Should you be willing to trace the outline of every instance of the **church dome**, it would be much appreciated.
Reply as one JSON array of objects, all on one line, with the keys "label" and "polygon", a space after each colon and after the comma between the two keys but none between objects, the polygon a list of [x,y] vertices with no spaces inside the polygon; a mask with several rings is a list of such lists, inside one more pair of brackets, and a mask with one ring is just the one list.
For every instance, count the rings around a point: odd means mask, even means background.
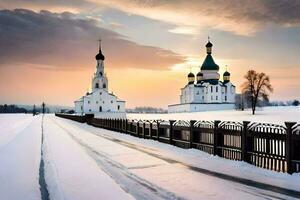
[{"label": "church dome", "polygon": [[213,45],[209,40],[208,43],[207,42],[206,47],[212,47]]},{"label": "church dome", "polygon": [[210,55],[212,54],[208,54],[205,59],[201,67],[201,70],[219,70],[219,66],[215,63],[212,56]]},{"label": "church dome", "polygon": [[203,76],[203,73],[202,72],[198,72],[197,74],[197,78],[199,76]]},{"label": "church dome", "polygon": [[195,76],[194,74],[190,72],[188,75],[188,78],[192,77],[196,77]]},{"label": "church dome", "polygon": [[230,73],[227,71],[225,71],[223,75],[224,76],[230,76]]},{"label": "church dome", "polygon": [[195,75],[194,74],[190,72],[188,75],[188,84],[193,84],[195,81]]},{"label": "church dome", "polygon": [[102,52],[100,48],[99,52],[95,57],[96,60],[104,60],[105,58],[105,57],[102,53]]},{"label": "church dome", "polygon": [[96,60],[100,60],[104,61],[105,57],[102,52],[101,47],[101,40],[99,40],[99,52],[95,57]]}]

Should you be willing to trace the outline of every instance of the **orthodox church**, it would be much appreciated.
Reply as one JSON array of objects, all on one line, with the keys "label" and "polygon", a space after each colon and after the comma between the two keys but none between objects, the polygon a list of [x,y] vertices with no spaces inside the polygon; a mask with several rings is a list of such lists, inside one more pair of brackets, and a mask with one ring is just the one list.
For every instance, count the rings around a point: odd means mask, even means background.
[{"label": "orthodox church", "polygon": [[95,58],[97,62],[96,71],[93,76],[91,85],[92,91],[86,93],[86,95],[75,101],[75,112],[78,114],[95,114],[95,117],[99,116],[102,117],[122,117],[126,116],[125,111],[125,101],[118,99],[118,97],[112,93],[108,92],[108,80],[106,75],[104,71],[104,63],[105,57],[102,52],[101,47],[101,40],[99,43],[99,51]]},{"label": "orthodox church", "polygon": [[168,113],[185,112],[194,112],[216,110],[226,110],[235,108],[235,87],[230,81],[230,73],[226,70],[223,74],[223,81],[220,80],[219,67],[214,61],[212,54],[212,49],[213,45],[208,39],[208,43],[206,45],[206,50],[207,54],[205,59],[199,71],[196,76],[196,81],[194,74],[190,72],[187,77],[188,81],[185,87],[181,89],[180,104],[168,105]]}]

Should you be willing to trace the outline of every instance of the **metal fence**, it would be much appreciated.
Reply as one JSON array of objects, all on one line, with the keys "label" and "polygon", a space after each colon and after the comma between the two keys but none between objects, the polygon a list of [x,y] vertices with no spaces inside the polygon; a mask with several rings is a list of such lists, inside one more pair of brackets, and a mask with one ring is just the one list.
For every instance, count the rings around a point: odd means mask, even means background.
[{"label": "metal fence", "polygon": [[200,121],[192,120],[188,121],[180,120],[177,121],[173,120],[166,121],[162,120],[139,120],[117,119],[102,119],[94,118],[92,115],[80,116],[60,114],[55,114],[57,116],[77,121],[82,123],[86,122],[91,125],[102,128],[123,133],[142,138],[150,139],[184,148],[193,148],[228,159],[242,161],[252,164],[256,166],[276,171],[291,173],[300,172],[300,124],[293,122],[286,122],[284,126],[274,124],[260,123],[253,123],[246,121],[242,122],[222,121]]}]

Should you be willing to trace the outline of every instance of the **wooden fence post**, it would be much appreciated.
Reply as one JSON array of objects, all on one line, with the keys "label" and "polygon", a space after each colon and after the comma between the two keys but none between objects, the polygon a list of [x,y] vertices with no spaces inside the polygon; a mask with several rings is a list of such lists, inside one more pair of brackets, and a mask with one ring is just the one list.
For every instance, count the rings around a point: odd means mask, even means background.
[{"label": "wooden fence post", "polygon": [[157,141],[159,141],[159,122],[157,120]]},{"label": "wooden fence post", "polygon": [[294,147],[292,139],[292,127],[297,123],[293,122],[285,122],[286,130],[286,136],[285,153],[286,155],[287,171],[290,175],[291,174],[294,172],[292,165],[292,160],[294,156]]},{"label": "wooden fence post", "polygon": [[145,122],[143,120],[143,130],[142,131],[143,137],[145,140]]},{"label": "wooden fence post", "polygon": [[219,135],[219,123],[222,121],[218,120],[215,120],[214,123],[214,153],[213,151],[214,155],[218,155],[220,156],[218,148],[220,140]]},{"label": "wooden fence post", "polygon": [[128,134],[128,119],[126,119],[125,122],[125,133]]},{"label": "wooden fence post", "polygon": [[251,121],[243,121],[243,128],[241,134],[241,160],[246,162],[249,163],[250,163],[250,155],[249,157],[248,152],[250,149],[250,141],[247,140],[248,136],[247,137],[248,133],[248,126],[250,122]]},{"label": "wooden fence post", "polygon": [[149,136],[151,140],[152,138],[152,122],[149,121]]},{"label": "wooden fence post", "polygon": [[175,121],[176,120],[169,120],[170,124],[169,131],[170,131],[169,136],[169,144],[173,145],[173,125]]},{"label": "wooden fence post", "polygon": [[196,121],[197,120],[190,120],[190,135],[189,148],[192,148],[192,146],[194,138],[194,132],[193,134],[194,129],[194,125]]},{"label": "wooden fence post", "polygon": [[138,138],[139,136],[139,122],[137,122],[136,127],[136,134]]}]

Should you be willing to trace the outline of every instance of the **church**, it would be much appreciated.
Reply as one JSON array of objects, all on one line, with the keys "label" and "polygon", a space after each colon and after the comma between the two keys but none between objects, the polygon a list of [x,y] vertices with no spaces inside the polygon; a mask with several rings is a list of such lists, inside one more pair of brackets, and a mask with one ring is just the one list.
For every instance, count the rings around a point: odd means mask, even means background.
[{"label": "church", "polygon": [[220,80],[219,67],[214,61],[212,54],[212,49],[213,45],[208,39],[208,43],[206,45],[206,50],[207,54],[205,59],[199,71],[196,76],[191,72],[187,75],[188,83],[181,90],[180,99],[180,103],[168,106],[168,113],[187,112],[196,112],[218,110],[227,110],[235,108],[235,86],[231,83],[230,78],[230,73],[226,70],[223,74],[223,81]]},{"label": "church", "polygon": [[93,114],[97,117],[106,118],[122,118],[126,116],[125,109],[125,101],[121,100],[115,95],[109,92],[108,87],[108,79],[104,70],[104,63],[105,57],[102,52],[101,47],[101,40],[99,43],[99,51],[95,58],[97,62],[96,71],[93,76],[91,84],[92,91],[87,93],[83,96],[74,102],[75,104],[75,110],[76,114]]}]

